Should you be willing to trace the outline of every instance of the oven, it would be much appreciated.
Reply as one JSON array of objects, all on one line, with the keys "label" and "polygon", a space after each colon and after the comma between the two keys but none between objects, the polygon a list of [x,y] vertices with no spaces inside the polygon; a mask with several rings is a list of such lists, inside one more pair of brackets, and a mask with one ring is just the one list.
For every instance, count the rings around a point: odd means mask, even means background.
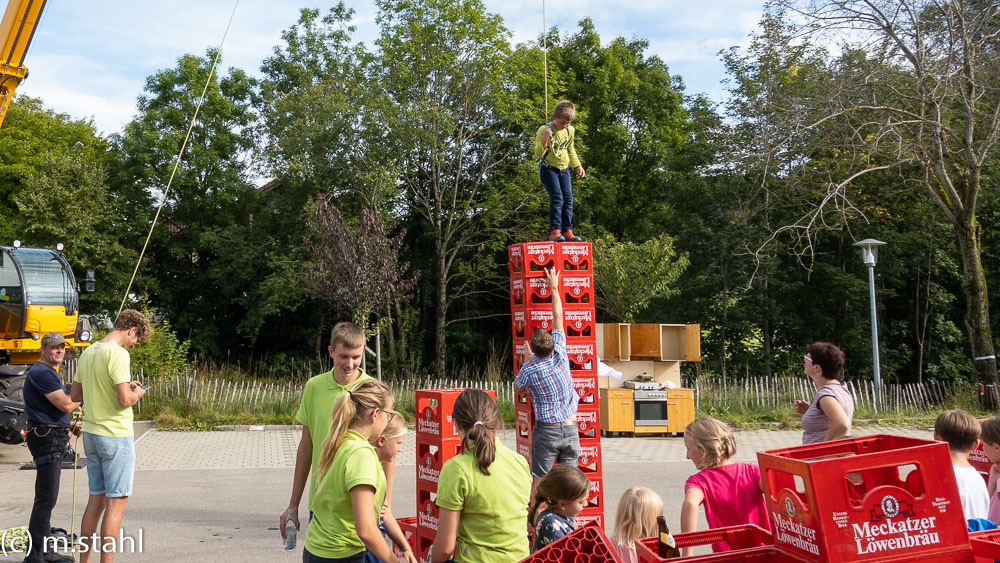
[{"label": "oven", "polygon": [[667,426],[668,422],[668,399],[666,390],[646,390],[636,389],[633,396],[634,406],[634,423],[636,427],[643,426]]}]

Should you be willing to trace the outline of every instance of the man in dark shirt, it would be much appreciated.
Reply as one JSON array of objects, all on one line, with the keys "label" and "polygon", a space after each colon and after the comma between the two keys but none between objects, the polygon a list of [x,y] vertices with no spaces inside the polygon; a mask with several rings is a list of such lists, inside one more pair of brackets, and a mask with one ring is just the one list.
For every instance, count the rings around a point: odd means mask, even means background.
[{"label": "man in dark shirt", "polygon": [[56,553],[54,545],[46,546],[44,540],[51,532],[50,520],[58,495],[63,453],[68,444],[71,421],[70,413],[79,407],[80,403],[72,401],[57,370],[65,354],[65,339],[60,333],[51,332],[44,335],[41,340],[40,360],[28,370],[23,392],[28,430],[26,436],[27,444],[36,465],[35,497],[28,528],[31,539],[31,548],[25,563],[48,561],[72,561],[72,556]]}]

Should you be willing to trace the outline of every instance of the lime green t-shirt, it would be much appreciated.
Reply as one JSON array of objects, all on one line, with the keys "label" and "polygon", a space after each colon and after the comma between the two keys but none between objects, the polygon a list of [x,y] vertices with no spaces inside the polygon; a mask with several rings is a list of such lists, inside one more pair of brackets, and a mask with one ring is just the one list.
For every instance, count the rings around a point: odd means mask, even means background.
[{"label": "lime green t-shirt", "polygon": [[345,558],[365,550],[365,545],[357,535],[350,493],[351,489],[360,485],[369,485],[375,488],[374,503],[372,507],[374,522],[378,522],[378,516],[386,496],[386,479],[376,451],[362,435],[349,429],[342,444],[337,451],[329,469],[320,481],[311,499],[313,518],[307,529],[305,547],[314,555],[325,558]]},{"label": "lime green t-shirt", "polygon": [[495,461],[489,466],[490,475],[484,475],[477,465],[471,449],[450,459],[444,464],[439,477],[436,505],[440,508],[461,512],[454,560],[459,563],[504,563],[520,561],[530,555],[526,529],[528,504],[532,479],[525,458],[506,447],[497,438]]},{"label": "lime green t-shirt", "polygon": [[84,350],[79,359],[75,381],[79,382],[83,389],[84,404],[83,431],[100,436],[119,438],[133,436],[133,413],[131,407],[123,407],[119,404],[116,386],[121,383],[129,383],[131,379],[130,368],[130,357],[127,350],[114,342],[97,342]]},{"label": "lime green t-shirt", "polygon": [[372,378],[359,368],[360,376],[353,382],[346,385],[341,385],[334,379],[333,370],[313,377],[307,381],[296,416],[296,421],[309,428],[312,445],[312,457],[311,464],[308,509],[314,511],[312,500],[318,484],[316,476],[323,443],[329,433],[332,422],[331,410],[336,400],[345,392],[361,382]]},{"label": "lime green t-shirt", "polygon": [[541,140],[546,127],[551,124],[547,124],[540,127],[536,133],[534,144],[534,155],[536,159],[542,159],[543,155],[549,166],[563,170],[569,167],[575,168],[581,165],[574,146],[575,129],[571,124],[559,131],[553,130],[553,134],[544,148],[541,144]]}]

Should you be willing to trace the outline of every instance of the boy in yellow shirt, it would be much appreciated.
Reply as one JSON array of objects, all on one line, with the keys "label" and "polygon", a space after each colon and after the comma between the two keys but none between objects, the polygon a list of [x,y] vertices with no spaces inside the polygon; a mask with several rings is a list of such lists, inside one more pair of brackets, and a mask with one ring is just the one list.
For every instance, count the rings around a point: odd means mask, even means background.
[{"label": "boy in yellow shirt", "polygon": [[573,199],[572,182],[569,168],[573,166],[577,178],[584,178],[586,173],[576,153],[574,145],[575,130],[571,124],[576,114],[573,102],[563,100],[556,104],[552,121],[540,127],[536,134],[534,145],[534,157],[539,160],[540,178],[550,197],[549,215],[550,233],[549,240],[555,242],[578,242],[582,240],[572,232]]}]

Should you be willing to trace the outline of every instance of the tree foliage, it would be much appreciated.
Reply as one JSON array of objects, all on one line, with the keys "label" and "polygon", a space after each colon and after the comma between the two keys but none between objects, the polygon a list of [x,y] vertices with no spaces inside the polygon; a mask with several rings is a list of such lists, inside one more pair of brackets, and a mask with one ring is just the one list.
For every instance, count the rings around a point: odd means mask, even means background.
[{"label": "tree foliage", "polygon": [[680,293],[676,283],[680,275],[689,264],[687,252],[677,256],[672,237],[664,234],[639,244],[628,242],[618,242],[610,234],[593,242],[595,288],[600,307],[606,314],[608,322],[632,323],[654,298],[666,298]]}]

